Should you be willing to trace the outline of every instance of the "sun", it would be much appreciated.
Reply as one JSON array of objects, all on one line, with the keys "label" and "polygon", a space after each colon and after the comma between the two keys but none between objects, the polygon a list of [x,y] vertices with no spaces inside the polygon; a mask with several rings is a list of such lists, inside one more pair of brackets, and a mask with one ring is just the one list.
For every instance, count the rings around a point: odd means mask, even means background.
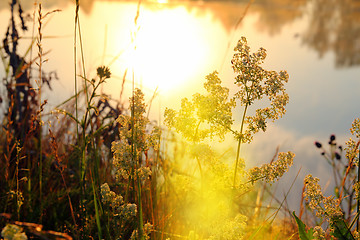
[{"label": "sun", "polygon": [[198,69],[202,66],[207,53],[204,36],[201,33],[201,25],[197,22],[195,17],[190,15],[186,9],[178,7],[172,10],[162,11],[146,11],[146,9],[141,12],[138,21],[139,28],[133,36],[131,47],[124,54],[125,61],[130,68],[134,71],[134,75],[138,84],[147,89],[152,90],[158,89],[161,93],[166,93],[172,90],[180,88],[185,84],[189,84]]}]

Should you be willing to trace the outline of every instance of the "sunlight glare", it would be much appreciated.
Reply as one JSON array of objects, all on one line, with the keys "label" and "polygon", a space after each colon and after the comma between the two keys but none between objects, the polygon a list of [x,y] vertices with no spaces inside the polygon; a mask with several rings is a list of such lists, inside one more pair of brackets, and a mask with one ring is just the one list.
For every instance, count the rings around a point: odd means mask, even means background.
[{"label": "sunlight glare", "polygon": [[164,4],[168,3],[168,0],[157,0],[156,2],[160,4]]},{"label": "sunlight glare", "polygon": [[153,91],[157,88],[161,93],[165,93],[171,90],[176,89],[189,82],[195,75],[197,71],[204,63],[204,59],[207,59],[207,49],[205,36],[202,34],[201,25],[194,16],[190,15],[185,8],[176,8],[169,11],[152,11],[145,9],[140,12],[140,16],[138,20],[139,29],[134,38],[133,44],[123,56],[124,59],[130,69],[134,69],[137,84],[146,89]]}]

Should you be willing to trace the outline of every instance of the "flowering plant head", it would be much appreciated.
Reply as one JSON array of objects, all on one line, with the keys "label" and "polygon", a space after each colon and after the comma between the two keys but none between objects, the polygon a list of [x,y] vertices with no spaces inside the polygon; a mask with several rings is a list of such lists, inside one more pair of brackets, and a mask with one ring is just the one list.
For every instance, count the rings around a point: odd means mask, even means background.
[{"label": "flowering plant head", "polygon": [[260,167],[255,167],[249,170],[249,178],[250,182],[254,182],[258,180],[264,180],[269,183],[276,181],[278,178],[282,177],[284,173],[288,171],[289,167],[292,166],[293,162],[293,158],[295,157],[295,154],[291,152],[287,152],[287,153],[282,152],[278,154],[278,158],[277,161],[275,161],[269,164],[264,164]]},{"label": "flowering plant head", "polygon": [[142,164],[142,156],[151,148],[157,149],[158,144],[158,140],[160,136],[160,130],[157,126],[149,130],[150,126],[149,127],[150,120],[145,116],[146,110],[146,106],[144,102],[144,96],[140,89],[136,89],[133,97],[130,98],[130,102],[129,111],[131,111],[131,115],[120,115],[117,120],[120,126],[119,133],[119,140],[112,143],[112,150],[114,154],[114,164],[117,170],[117,177],[121,177],[125,179],[128,179],[130,175],[138,174],[140,179],[146,179],[151,173],[150,169]]},{"label": "flowering plant head", "polygon": [[319,178],[314,177],[310,174],[305,177],[304,182],[305,189],[304,194],[305,200],[309,202],[309,207],[316,212],[316,217],[324,218],[331,224],[339,219],[343,218],[343,213],[340,207],[340,200],[333,197],[334,196],[325,197],[322,192],[321,188],[319,184]]},{"label": "flowering plant head", "polygon": [[[261,48],[255,53],[250,53],[250,48],[245,37],[242,37],[235,48],[235,53],[231,61],[234,72],[236,73],[235,82],[239,89],[232,98],[229,98],[229,89],[221,86],[221,81],[216,71],[208,75],[204,84],[207,94],[194,94],[191,100],[184,98],[181,103],[181,109],[177,111],[170,109],[165,109],[165,124],[180,133],[189,140],[194,142],[198,142],[208,137],[218,136],[222,139],[229,130],[233,133],[243,142],[251,142],[253,135],[260,130],[266,131],[266,119],[276,120],[285,113],[285,107],[289,100],[289,96],[285,91],[284,84],[288,82],[289,76],[286,71],[282,71],[278,72],[265,70],[261,66],[266,57],[266,50]],[[232,111],[236,105],[236,99],[240,100],[240,104],[245,107],[242,124],[247,125],[247,129],[237,132],[230,129],[234,121],[232,117]],[[257,109],[254,116],[246,116],[247,108],[257,100],[260,100],[266,96],[270,102],[270,106]]]},{"label": "flowering plant head", "polygon": [[240,100],[241,105],[245,107],[244,116],[248,107],[253,104],[256,100],[260,100],[264,97],[267,97],[270,102],[270,106],[268,107],[257,109],[254,116],[247,116],[244,120],[247,125],[247,129],[243,132],[240,132],[239,136],[243,142],[250,142],[254,134],[260,130],[265,131],[266,129],[266,119],[270,119],[275,120],[282,116],[285,112],[285,107],[289,100],[289,96],[285,91],[284,84],[288,82],[289,76],[286,71],[282,71],[278,72],[265,70],[261,66],[267,56],[265,48],[261,48],[255,53],[250,53],[250,48],[245,37],[242,37],[234,49],[236,52],[233,56],[231,63],[234,71],[236,73],[235,82],[239,89],[235,95],[235,98]]},{"label": "flowering plant head", "polygon": [[358,165],[359,163],[359,154],[360,134],[360,118],[357,118],[353,121],[352,126],[350,129],[350,132],[353,136],[357,138],[358,140],[357,142],[351,138],[346,142],[346,149],[345,147],[346,154],[346,158],[348,158],[350,163],[353,164]]},{"label": "flowering plant head", "polygon": [[165,124],[169,127],[174,129],[181,134],[188,140],[194,142],[199,142],[209,137],[211,138],[217,136],[223,139],[225,134],[229,131],[233,123],[232,114],[232,110],[235,106],[235,102],[233,99],[229,99],[229,89],[221,86],[221,81],[216,71],[207,76],[204,84],[207,94],[202,94],[198,93],[194,94],[191,100],[184,98],[181,102],[181,107],[179,111],[168,109],[165,110]]}]

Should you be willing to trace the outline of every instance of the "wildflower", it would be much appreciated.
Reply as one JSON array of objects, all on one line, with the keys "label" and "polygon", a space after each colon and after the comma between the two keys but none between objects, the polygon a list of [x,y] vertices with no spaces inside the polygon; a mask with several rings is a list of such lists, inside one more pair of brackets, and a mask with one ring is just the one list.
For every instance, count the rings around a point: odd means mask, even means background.
[{"label": "wildflower", "polygon": [[329,144],[332,145],[333,145],[335,140],[335,136],[333,133],[330,137],[330,139]]},{"label": "wildflower", "polygon": [[101,78],[99,79],[103,79],[106,78],[104,79],[110,78],[111,74],[111,73],[108,67],[104,66],[100,66],[102,67],[98,67],[97,70],[97,75]]},{"label": "wildflower", "polygon": [[270,106],[262,109],[257,109],[254,116],[247,116],[244,120],[248,127],[244,131],[239,133],[242,142],[250,142],[254,134],[260,130],[265,131],[266,129],[266,120],[269,119],[275,120],[282,116],[285,112],[285,106],[289,101],[289,97],[285,90],[284,85],[288,80],[289,76],[286,71],[282,71],[278,72],[265,70],[260,66],[264,61],[266,57],[266,49],[260,48],[256,53],[250,54],[250,48],[247,44],[246,38],[242,37],[235,48],[236,52],[233,57],[232,62],[234,72],[238,74],[235,78],[235,83],[239,88],[239,89],[234,98],[240,100],[241,105],[245,107],[244,116],[248,107],[253,104],[256,100],[260,100],[264,97],[268,98],[270,102]]},{"label": "wildflower", "polygon": [[149,178],[151,174],[151,171],[149,167],[141,167],[136,170],[136,171],[138,178],[141,182],[143,182]]},{"label": "wildflower", "polygon": [[351,138],[349,138],[349,139],[346,143],[346,147],[345,149],[346,153],[345,155],[347,159],[349,159],[350,164],[351,163],[358,164],[359,148],[357,143]]},{"label": "wildflower", "polygon": [[359,199],[360,184],[360,182],[356,182],[353,186],[353,188],[355,192],[355,198],[358,199]]},{"label": "wildflower", "polygon": [[283,176],[284,173],[288,171],[289,167],[293,164],[293,159],[295,155],[295,154],[291,152],[283,153],[283,152],[278,154],[278,160],[270,164],[264,164],[260,167],[255,167],[251,169],[250,168],[249,175],[250,175],[249,180],[252,182],[256,181],[260,179],[264,179],[267,182],[273,182],[277,179]]},{"label": "wildflower", "polygon": [[26,240],[28,239],[25,233],[24,233],[22,228],[16,225],[12,224],[7,224],[3,229],[1,232],[1,236],[6,240]]},{"label": "wildflower", "polygon": [[117,195],[113,198],[113,202],[112,200],[111,205],[112,209],[115,209],[113,210],[117,212],[118,211],[119,211],[124,203],[123,198],[121,195]]},{"label": "wildflower", "polygon": [[[356,165],[358,165],[359,157],[359,148],[360,140],[357,142],[351,138],[346,142],[345,152],[346,150],[346,158],[348,158],[350,163],[352,163]],[[356,118],[353,122],[350,131],[352,135],[359,139],[360,137],[360,119],[358,118]]]},{"label": "wildflower", "polygon": [[313,229],[313,236],[315,240],[324,240],[326,239],[324,230],[323,230],[321,226],[315,226]]},{"label": "wildflower", "polygon": [[[225,240],[236,239],[240,240],[243,239],[244,234],[246,227],[246,223],[247,219],[245,215],[238,214],[232,219],[227,219],[220,222],[215,226],[211,229],[211,236],[207,239],[210,240],[223,239]],[[195,239],[197,238],[192,238]]]},{"label": "wildflower", "polygon": [[121,215],[125,217],[126,218],[135,217],[137,213],[137,208],[136,204],[129,204],[131,203],[124,205],[122,208],[122,210]]},{"label": "wildflower", "polygon": [[104,183],[100,188],[100,192],[102,199],[101,199],[103,204],[106,205],[107,205],[112,208],[115,212],[120,212],[124,203],[123,198],[121,195],[117,195],[115,192],[111,191],[107,183]]},{"label": "wildflower", "polygon": [[111,191],[110,192],[110,188],[107,183],[105,183],[101,185],[100,189],[100,193],[102,197],[102,202],[106,204],[106,203],[110,203],[113,199],[115,197],[115,193]]},{"label": "wildflower", "polygon": [[353,121],[352,126],[350,129],[351,134],[355,136],[356,138],[360,138],[360,118],[357,118]]},{"label": "wildflower", "polygon": [[235,106],[235,102],[234,99],[229,99],[229,89],[221,86],[221,81],[216,71],[207,76],[204,84],[207,94],[200,94],[198,93],[194,94],[191,100],[184,98],[181,102],[181,107],[179,111],[168,109],[165,110],[165,124],[169,127],[177,131],[190,141],[197,142],[204,140],[205,138],[217,136],[223,139],[225,134],[229,131],[233,123],[232,114],[232,110]]},{"label": "wildflower", "polygon": [[150,239],[149,235],[151,232],[153,228],[153,227],[150,223],[146,223],[145,225],[144,223],[143,232],[143,237],[141,238],[137,235],[140,235],[138,234],[138,230],[134,230],[131,235],[130,240],[141,239],[145,239],[146,240]]},{"label": "wildflower", "polygon": [[119,133],[119,141],[112,142],[112,150],[114,154],[114,164],[117,170],[116,173],[116,177],[122,179],[127,179],[136,172],[142,173],[139,176],[142,180],[151,174],[150,169],[141,169],[146,167],[144,165],[143,167],[142,156],[151,148],[157,149],[160,132],[160,128],[154,127],[149,134],[149,126],[150,120],[145,116],[146,106],[144,103],[144,96],[140,89],[136,89],[132,98],[130,98],[130,104],[129,109],[132,113],[132,116],[120,115],[117,120],[120,125]]},{"label": "wildflower", "polygon": [[335,220],[341,218],[343,215],[342,211],[339,205],[340,203],[339,199],[336,199],[332,196],[327,197],[323,196],[320,185],[318,184],[319,178],[314,177],[310,174],[305,177],[304,181],[305,189],[304,195],[306,201],[310,201],[309,206],[310,208],[316,211],[316,215],[319,217],[326,218],[331,224]]},{"label": "wildflower", "polygon": [[145,239],[149,239],[148,235],[150,234],[153,229],[153,225],[149,223],[145,223],[147,224],[144,224],[144,228],[143,228],[145,236],[146,235]]}]

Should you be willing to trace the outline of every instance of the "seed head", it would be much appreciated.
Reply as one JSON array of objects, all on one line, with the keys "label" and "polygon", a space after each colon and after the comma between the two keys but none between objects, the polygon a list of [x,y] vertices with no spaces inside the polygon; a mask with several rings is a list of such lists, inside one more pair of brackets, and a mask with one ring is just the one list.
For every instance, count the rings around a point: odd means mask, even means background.
[{"label": "seed head", "polygon": [[336,138],[334,134],[333,133],[330,137],[329,144],[332,145],[336,145],[336,143],[334,143],[334,142]]},{"label": "seed head", "polygon": [[321,143],[316,141],[315,144],[315,145],[317,148],[321,148],[322,146],[322,144]]}]

